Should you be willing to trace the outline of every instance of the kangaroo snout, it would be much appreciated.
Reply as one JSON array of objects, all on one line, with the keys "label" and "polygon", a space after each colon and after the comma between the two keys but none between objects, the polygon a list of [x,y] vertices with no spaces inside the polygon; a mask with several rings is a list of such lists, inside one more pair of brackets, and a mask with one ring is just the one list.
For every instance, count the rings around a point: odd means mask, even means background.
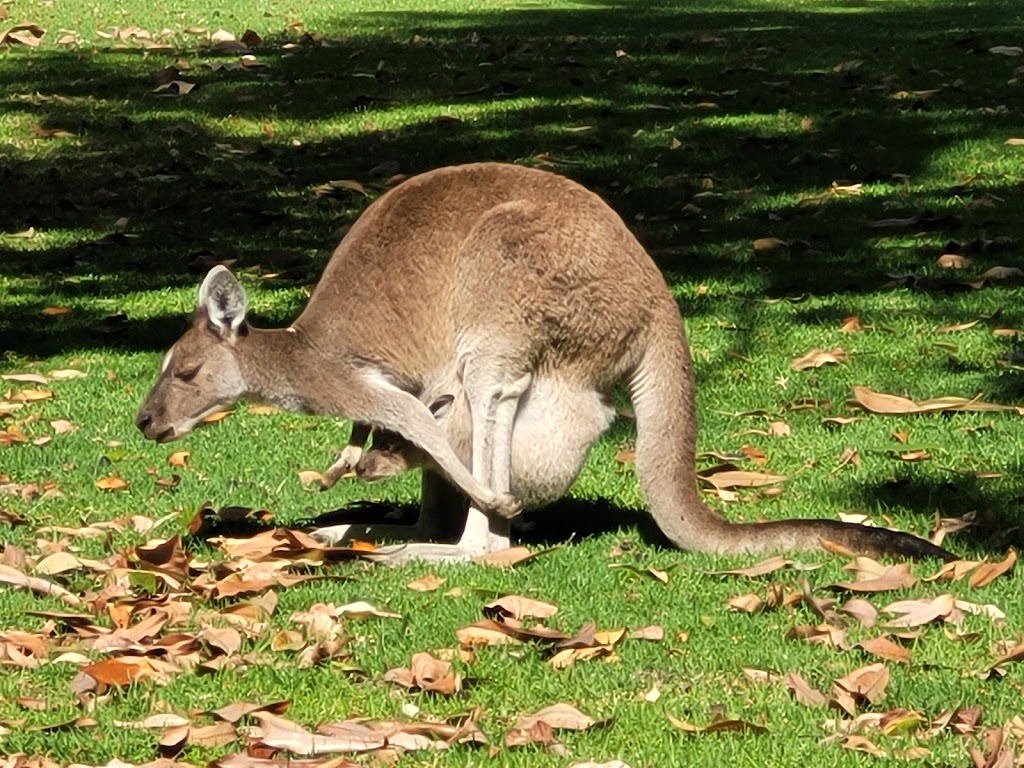
[{"label": "kangaroo snout", "polygon": [[168,442],[174,440],[176,436],[173,427],[168,427],[162,430],[154,426],[153,418],[151,414],[144,410],[140,410],[137,414],[135,419],[135,423],[137,427],[143,434],[146,439],[153,440],[160,443]]}]

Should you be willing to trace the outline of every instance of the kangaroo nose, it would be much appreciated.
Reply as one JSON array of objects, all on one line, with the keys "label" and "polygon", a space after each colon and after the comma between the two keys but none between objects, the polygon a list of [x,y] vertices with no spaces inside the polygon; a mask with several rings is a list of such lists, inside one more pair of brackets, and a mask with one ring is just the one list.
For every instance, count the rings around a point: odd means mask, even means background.
[{"label": "kangaroo nose", "polygon": [[135,423],[139,430],[145,433],[152,422],[152,417],[148,414],[140,412],[136,417]]}]

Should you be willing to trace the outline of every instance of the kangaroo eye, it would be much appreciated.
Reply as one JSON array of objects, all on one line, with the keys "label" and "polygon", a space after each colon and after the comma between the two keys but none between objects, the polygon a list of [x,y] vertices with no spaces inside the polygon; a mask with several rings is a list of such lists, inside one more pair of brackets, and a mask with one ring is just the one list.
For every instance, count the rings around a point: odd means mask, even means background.
[{"label": "kangaroo eye", "polygon": [[193,367],[174,372],[174,377],[179,380],[185,382],[190,382],[195,378],[201,368],[201,364]]}]

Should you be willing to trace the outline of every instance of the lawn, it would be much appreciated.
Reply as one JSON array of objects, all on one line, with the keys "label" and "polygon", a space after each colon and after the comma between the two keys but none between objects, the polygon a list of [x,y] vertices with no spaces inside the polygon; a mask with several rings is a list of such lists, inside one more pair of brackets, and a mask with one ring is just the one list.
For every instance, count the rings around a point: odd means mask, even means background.
[{"label": "lawn", "polygon": [[[8,766],[142,764],[162,755],[190,765],[587,765],[861,766],[883,762],[970,766],[1011,766],[1024,757],[1024,603],[1013,561],[1024,521],[1021,244],[1024,240],[1024,12],[1016,1],[741,0],[698,3],[453,0],[327,3],[244,0],[225,4],[3,0],[0,7],[0,336],[0,753]],[[298,313],[334,245],[367,204],[407,174],[480,159],[517,162],[562,172],[600,193],[633,229],[666,274],[685,317],[697,371],[701,471],[729,466],[782,478],[751,489],[704,484],[708,502],[732,520],[856,516],[928,537],[940,524],[962,563],[877,564],[838,553],[802,553],[750,573],[759,559],[684,554],[667,548],[645,515],[630,460],[632,425],[626,410],[594,452],[565,504],[526,515],[518,539],[540,555],[509,569],[477,564],[387,568],[320,547],[303,532],[335,513],[411,515],[419,486],[414,474],[371,485],[348,479],[322,494],[305,472],[325,469],[348,437],[347,424],[244,405],[174,445],[146,443],[132,424],[135,411],[194,304],[196,287],[210,265],[229,263],[248,289],[256,325],[282,326]],[[878,393],[908,398],[884,413]]]}]

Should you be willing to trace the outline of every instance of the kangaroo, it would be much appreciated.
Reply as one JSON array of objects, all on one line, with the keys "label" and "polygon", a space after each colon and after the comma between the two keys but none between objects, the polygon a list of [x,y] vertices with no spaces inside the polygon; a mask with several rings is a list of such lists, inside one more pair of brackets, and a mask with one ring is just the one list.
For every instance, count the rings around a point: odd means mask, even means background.
[{"label": "kangaroo", "polygon": [[[606,396],[615,384],[624,382],[636,415],[636,471],[651,514],[667,539],[679,549],[723,553],[808,550],[830,541],[853,551],[951,559],[952,554],[913,535],[834,521],[793,519],[760,523],[731,524],[701,501],[695,473],[696,433],[693,368],[678,306],[656,265],[614,211],[600,197],[561,175],[514,165],[483,163],[437,169],[408,180],[370,205],[337,246],[305,309],[287,329],[259,330],[246,322],[246,293],[227,269],[215,266],[200,285],[198,305],[188,329],[165,355],[159,376],[137,413],[136,423],[147,438],[164,441],[185,436],[208,412],[241,398],[267,401],[287,409],[334,415],[398,433],[430,458],[431,469],[423,474],[424,496],[452,498],[452,486],[470,499],[464,530],[453,545],[418,541],[398,550],[379,550],[381,557],[461,560],[508,546],[510,520],[521,508],[512,488],[528,499],[564,492],[614,415]],[[439,393],[454,393],[453,409],[466,409],[458,428],[447,433],[426,404]],[[325,540],[342,541],[355,530],[344,526],[318,531]],[[423,507],[421,519],[437,510]]]}]

